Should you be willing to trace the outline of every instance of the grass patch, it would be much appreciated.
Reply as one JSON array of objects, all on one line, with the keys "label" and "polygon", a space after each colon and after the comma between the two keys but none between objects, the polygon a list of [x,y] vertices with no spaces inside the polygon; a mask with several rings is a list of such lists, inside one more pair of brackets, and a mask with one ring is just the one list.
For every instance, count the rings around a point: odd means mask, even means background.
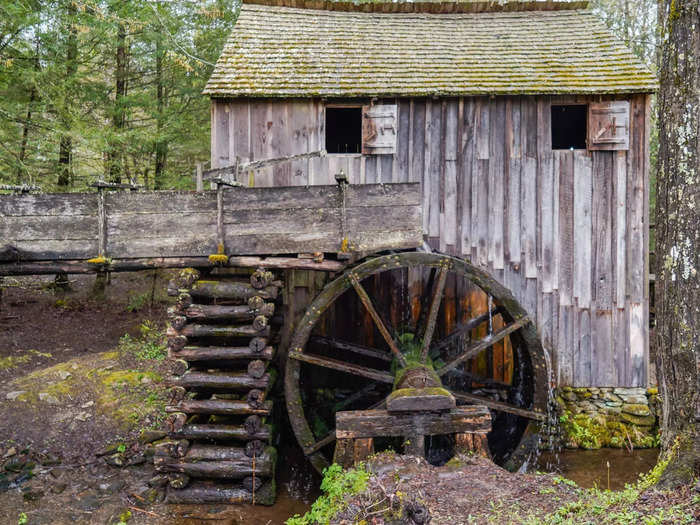
[{"label": "grass patch", "polygon": [[350,470],[343,470],[338,464],[333,464],[324,470],[324,477],[320,488],[325,493],[313,503],[311,510],[302,516],[296,515],[286,521],[286,525],[310,525],[319,524],[324,525],[329,524],[331,519],[346,507],[347,498],[365,490],[370,476],[363,463]]},{"label": "grass patch", "polygon": [[[531,525],[607,524],[612,525],[653,525],[665,523],[682,524],[695,523],[689,504],[678,504],[665,508],[655,509],[650,513],[635,509],[634,505],[644,492],[657,484],[675,451],[671,450],[649,473],[641,474],[637,483],[626,485],[625,489],[620,491],[602,490],[598,488],[588,489],[579,489],[579,497],[574,501],[564,504],[553,512],[541,516],[530,514],[522,518],[518,517],[517,513],[511,514],[513,522]],[[556,478],[554,484],[559,484]],[[545,493],[543,488],[540,493]]]},{"label": "grass patch", "polygon": [[125,352],[130,353],[140,360],[164,360],[167,356],[167,348],[165,342],[165,338],[164,331],[151,321],[144,321],[139,328],[139,336],[135,338],[127,334],[121,337],[119,343],[119,350]]}]

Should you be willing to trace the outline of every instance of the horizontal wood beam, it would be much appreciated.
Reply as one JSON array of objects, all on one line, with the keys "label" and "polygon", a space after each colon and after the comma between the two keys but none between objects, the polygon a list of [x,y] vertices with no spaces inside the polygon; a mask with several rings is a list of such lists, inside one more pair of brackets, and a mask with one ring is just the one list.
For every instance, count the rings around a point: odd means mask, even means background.
[{"label": "horizontal wood beam", "polygon": [[383,410],[348,411],[336,413],[336,439],[352,439],[384,436],[429,435],[476,432],[484,433],[491,431],[491,417],[488,409],[484,406],[475,405],[459,407],[446,412],[430,412],[415,414],[396,414]]}]

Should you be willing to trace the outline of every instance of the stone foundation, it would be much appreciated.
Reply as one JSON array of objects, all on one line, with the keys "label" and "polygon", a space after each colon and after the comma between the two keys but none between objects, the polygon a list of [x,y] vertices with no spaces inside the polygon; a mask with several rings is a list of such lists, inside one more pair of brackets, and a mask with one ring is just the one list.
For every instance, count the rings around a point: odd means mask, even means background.
[{"label": "stone foundation", "polygon": [[559,419],[561,426],[561,444],[567,448],[577,448],[594,449],[603,447],[626,448],[648,448],[658,446],[658,425],[661,406],[657,388],[625,388],[567,387],[558,388],[555,399],[560,413]]}]

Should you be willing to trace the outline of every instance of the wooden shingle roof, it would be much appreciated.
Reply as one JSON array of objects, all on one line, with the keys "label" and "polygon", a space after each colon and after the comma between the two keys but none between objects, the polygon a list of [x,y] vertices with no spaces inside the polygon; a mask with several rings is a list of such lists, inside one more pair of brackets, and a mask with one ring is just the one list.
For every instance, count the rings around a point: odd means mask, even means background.
[{"label": "wooden shingle roof", "polygon": [[[545,94],[580,94],[650,92],[657,88],[657,78],[589,10],[581,9],[582,3],[505,1],[501,2],[433,2],[429,0],[414,3],[410,12],[377,12],[377,7],[347,2],[334,4],[321,0],[281,0],[299,5],[322,5],[324,10],[259,4],[281,2],[277,0],[254,0],[257,4],[243,4],[238,20],[204,92],[213,97],[313,97]],[[444,12],[446,6],[453,5],[452,12]]]}]

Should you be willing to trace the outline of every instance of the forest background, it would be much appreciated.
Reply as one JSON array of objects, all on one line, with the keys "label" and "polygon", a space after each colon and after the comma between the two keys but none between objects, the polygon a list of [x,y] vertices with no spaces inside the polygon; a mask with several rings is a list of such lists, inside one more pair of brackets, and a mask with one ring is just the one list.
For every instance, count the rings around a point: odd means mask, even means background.
[{"label": "forest background", "polygon": [[[201,93],[237,17],[241,0],[0,0],[0,184],[39,185],[44,192],[83,191],[96,180],[130,183],[149,189],[193,189],[195,164],[209,160],[209,99]],[[649,68],[656,70],[658,61],[657,5],[655,0],[593,0],[591,6],[619,38],[627,44]],[[657,143],[652,136],[652,161],[656,159]]]}]

